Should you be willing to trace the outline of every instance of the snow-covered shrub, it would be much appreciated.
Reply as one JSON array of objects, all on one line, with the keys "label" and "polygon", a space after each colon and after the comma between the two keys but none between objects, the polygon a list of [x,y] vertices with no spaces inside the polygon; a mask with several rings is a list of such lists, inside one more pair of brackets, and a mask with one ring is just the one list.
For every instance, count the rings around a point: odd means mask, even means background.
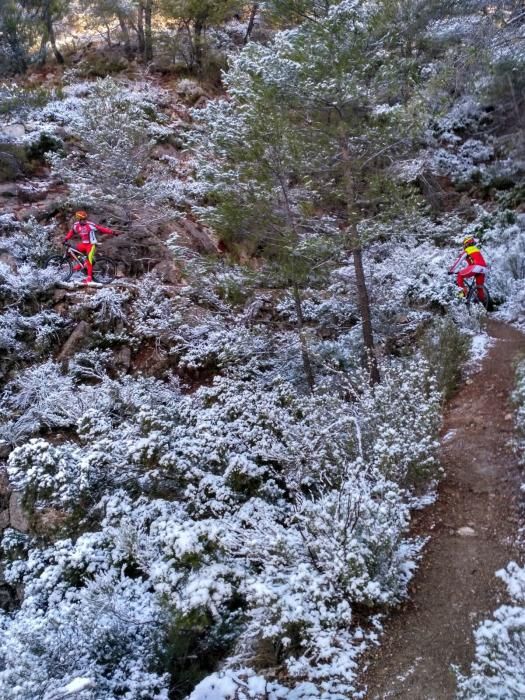
[{"label": "snow-covered shrub", "polygon": [[[177,526],[174,517],[177,508],[162,503],[159,509],[153,504],[147,510],[116,496],[106,503],[107,516],[102,523],[100,532],[84,534],[74,543],[70,540],[59,541],[47,549],[32,548],[27,561],[15,561],[7,575],[12,582],[24,582],[25,594],[20,610],[14,615],[3,614],[0,619],[2,631],[0,646],[0,686],[2,696],[20,700],[29,700],[38,696],[48,698],[60,696],[60,690],[79,676],[90,679],[92,687],[82,698],[123,697],[133,700],[146,697],[152,700],[167,700],[168,676],[159,669],[157,650],[168,628],[169,610],[163,597],[175,593],[180,576],[162,584],[161,561],[167,564],[170,538],[176,543]],[[160,535],[163,525],[172,524],[164,537]],[[149,536],[148,529],[157,527],[157,536]]]},{"label": "snow-covered shrub", "polygon": [[406,306],[419,306],[448,308],[456,293],[447,271],[458,253],[449,248],[440,249],[427,240],[420,240],[415,236],[406,236],[372,245],[367,263],[371,273],[370,295],[381,322],[406,311]]},{"label": "snow-covered shrub", "polygon": [[131,304],[129,317],[132,332],[137,338],[155,339],[158,345],[167,344],[175,336],[182,321],[182,317],[168,286],[162,283],[158,276],[154,273],[149,273],[141,278],[137,285],[135,296]]},{"label": "snow-covered shrub", "polygon": [[522,360],[519,364],[517,370],[517,378],[516,387],[513,395],[513,399],[516,405],[516,421],[518,433],[518,453],[521,457],[521,461],[525,464],[525,360]]},{"label": "snow-covered shrub", "polygon": [[13,215],[5,214],[0,216],[0,253],[7,254],[6,259],[0,261],[0,295],[5,298],[19,300],[26,299],[50,288],[55,282],[54,276],[51,271],[39,267],[45,258],[53,251],[50,239],[52,228],[48,226],[43,226],[32,219],[24,223],[18,222]]},{"label": "snow-covered shrub", "polygon": [[[235,645],[226,666],[258,663],[274,648],[274,665],[283,665],[290,677],[324,686],[337,697],[353,691],[357,656],[376,634],[375,627],[364,629],[354,612],[354,604],[370,608],[395,603],[403,597],[422,543],[405,539],[410,509],[404,490],[394,479],[406,480],[416,461],[428,471],[434,458],[435,409],[438,402],[421,362],[411,367],[392,366],[381,388],[369,389],[366,379],[354,386],[352,403],[326,393],[304,398],[291,385],[223,378],[186,396],[155,380],[107,380],[91,387],[90,405],[77,420],[77,440],[54,444],[36,438],[14,450],[7,461],[11,482],[37,509],[54,504],[67,511],[79,506],[93,518],[96,498],[105,512],[98,531],[42,549],[32,542],[26,557],[12,563],[8,580],[24,582],[26,594],[21,610],[2,620],[13,645],[1,648],[7,662],[0,683],[20,685],[23,700],[46,682],[55,690],[80,677],[92,679],[100,695],[112,688],[137,699],[128,676],[155,697],[152,687],[163,687],[151,664],[164,634],[177,641],[185,637],[204,652],[205,639],[215,639],[225,655]],[[10,405],[27,409],[43,399],[9,390]],[[75,642],[61,664],[56,664],[55,651],[64,636]],[[39,621],[33,644],[27,647],[26,630],[36,616]],[[102,622],[93,638],[85,633],[102,607]],[[35,646],[46,650],[37,673],[29,673],[37,659]],[[152,497],[158,492],[169,493],[172,502]],[[9,649],[23,655],[18,663]],[[409,421],[418,423],[409,434]]]},{"label": "snow-covered shrub", "polygon": [[327,490],[316,500],[304,500],[284,522],[266,506],[252,502],[245,505],[238,514],[246,534],[233,531],[240,553],[260,569],[260,574],[248,578],[243,587],[248,603],[248,625],[239,642],[233,663],[261,663],[261,655],[268,655],[268,647],[275,649],[273,663],[266,657],[266,665],[284,664],[289,676],[318,682],[337,697],[351,694],[357,658],[370,639],[375,637],[374,629],[365,631],[354,618],[353,605],[357,603],[372,606],[397,601],[403,596],[421,543],[402,541],[408,513],[392,483],[369,473],[358,475],[363,465],[357,464],[347,470],[348,479],[338,490]]},{"label": "snow-covered shrub", "polygon": [[18,373],[6,386],[2,396],[2,406],[0,410],[0,417],[6,419],[6,423],[0,425],[0,435],[16,443],[22,436],[39,431],[42,427],[53,428],[74,426],[77,418],[89,404],[90,390],[88,389],[88,396],[84,399],[81,392],[77,390],[71,377],[63,372],[57,363],[49,360],[39,365],[33,365]]},{"label": "snow-covered shrub", "polygon": [[7,84],[5,83],[0,86],[0,115],[5,119],[11,121],[18,119],[26,118],[30,112],[36,108],[40,109],[44,106],[51,100],[57,97],[55,90],[49,90],[42,86],[34,86],[25,87],[15,83]]},{"label": "snow-covered shrub", "polygon": [[470,341],[469,337],[454,320],[451,316],[447,316],[434,320],[427,330],[422,340],[422,351],[433,373],[440,391],[445,399],[449,398],[457,386],[461,378],[463,366],[467,359],[470,346]]},{"label": "snow-covered shrub", "polygon": [[178,401],[179,394],[177,384],[163,383],[150,378],[132,377],[110,380],[104,371],[104,357],[88,357],[86,352],[72,365],[70,374],[63,375],[58,366],[50,361],[38,367],[31,368],[7,385],[1,416],[5,419],[0,433],[6,440],[19,441],[22,436],[38,431],[42,427],[67,429],[76,431],[76,441],[68,441],[55,445],[41,439],[31,440],[13,450],[8,458],[7,467],[11,482],[15,488],[26,492],[26,499],[33,508],[43,508],[47,504],[58,505],[66,510],[74,509],[83,498],[94,504],[101,495],[123,485],[133,491],[148,484],[154,454],[147,438],[157,434],[150,418]]},{"label": "snow-covered shrub", "polygon": [[191,369],[199,369],[209,367],[216,369],[224,369],[228,367],[236,368],[245,375],[251,368],[259,367],[267,361],[270,354],[270,340],[262,329],[250,329],[240,326],[232,328],[225,327],[224,324],[216,324],[215,328],[209,324],[204,326],[182,327],[180,331],[186,342],[180,353],[180,366]]},{"label": "snow-covered shrub", "polygon": [[162,94],[141,84],[132,84],[107,78],[88,84],[87,93],[81,97],[67,97],[61,101],[47,105],[43,116],[65,124],[72,134],[81,139],[81,147],[66,155],[55,153],[48,155],[55,173],[70,185],[69,203],[86,207],[105,205],[116,215],[128,221],[132,211],[150,206],[152,219],[162,219],[164,213],[158,209],[181,196],[176,178],[166,176],[166,169],[156,168],[150,158],[154,144],[153,136],[166,119],[158,105]]},{"label": "snow-covered shrub", "polygon": [[452,151],[442,148],[435,151],[432,158],[432,164],[435,171],[438,175],[449,175],[457,186],[473,182],[481,182],[485,179],[489,179],[491,171],[487,168],[486,164],[494,154],[494,150],[492,146],[477,139],[468,139],[465,143]]},{"label": "snow-covered shrub", "polygon": [[92,296],[87,299],[83,299],[81,303],[77,307],[80,312],[87,309],[92,313],[93,320],[97,326],[101,326],[105,328],[112,326],[118,321],[124,321],[127,317],[127,313],[125,307],[130,298],[130,294],[125,290],[117,289],[113,287],[105,287],[100,289]]},{"label": "snow-covered shrub", "polygon": [[525,570],[512,561],[505,570],[501,570],[496,574],[505,582],[513,604],[503,605],[496,610],[492,619],[484,621],[475,631],[476,653],[469,676],[458,675],[458,700],[488,700],[494,698],[505,700],[523,697],[525,693]]},{"label": "snow-covered shrub", "polygon": [[311,698],[317,697],[314,684],[301,684],[301,688],[291,693],[289,689],[276,682],[272,682],[257,674],[252,669],[246,668],[234,670],[226,670],[212,674],[200,682],[189,696],[188,700],[283,700],[296,698],[298,700],[301,696],[306,699],[307,695],[305,686],[309,685]]},{"label": "snow-covered shrub", "polygon": [[525,307],[523,303],[525,295],[525,215],[521,214],[516,215],[512,212],[504,211],[497,215],[484,217],[483,228],[480,235],[483,249],[487,256],[490,267],[487,284],[493,298],[502,305],[499,310],[501,317],[508,321],[520,324],[525,322]]},{"label": "snow-covered shrub", "polygon": [[5,299],[9,299],[19,301],[32,299],[36,296],[53,288],[56,284],[56,274],[54,270],[50,269],[41,269],[29,263],[23,263],[17,266],[16,270],[6,263],[0,261],[0,295]]},{"label": "snow-covered shrub", "polygon": [[394,362],[387,368],[383,368],[382,382],[373,389],[365,389],[360,404],[363,451],[368,463],[387,477],[400,484],[410,485],[422,479],[436,476],[439,464],[437,456],[438,442],[437,435],[441,419],[440,409],[441,399],[432,370],[422,356],[418,355],[408,363]]},{"label": "snow-covered shrub", "polygon": [[0,365],[0,377],[14,363],[35,359],[51,348],[66,324],[65,320],[55,312],[45,311],[29,316],[23,315],[16,309],[12,308],[0,314],[0,351],[2,355],[2,361]]},{"label": "snow-covered shrub", "polygon": [[7,214],[0,217],[0,250],[12,255],[20,262],[26,262],[41,263],[48,256],[54,252],[51,241],[53,226],[44,226],[32,218],[25,222],[19,222],[11,215]]}]

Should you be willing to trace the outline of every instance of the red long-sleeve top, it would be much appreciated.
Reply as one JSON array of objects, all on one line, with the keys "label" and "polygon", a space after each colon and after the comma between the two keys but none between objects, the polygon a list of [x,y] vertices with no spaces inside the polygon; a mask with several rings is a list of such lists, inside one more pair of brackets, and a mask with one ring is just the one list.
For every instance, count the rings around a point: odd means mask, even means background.
[{"label": "red long-sleeve top", "polygon": [[96,231],[109,235],[113,235],[114,231],[113,230],[90,221],[80,222],[81,221],[75,223],[65,236],[65,240],[71,239],[75,234],[80,236],[82,243],[89,244],[96,244]]},{"label": "red long-sleeve top", "polygon": [[487,264],[480,250],[477,246],[473,245],[474,246],[469,246],[463,251],[460,254],[449,270],[451,273],[455,271],[462,262],[465,261],[470,265],[477,265],[487,267]]}]

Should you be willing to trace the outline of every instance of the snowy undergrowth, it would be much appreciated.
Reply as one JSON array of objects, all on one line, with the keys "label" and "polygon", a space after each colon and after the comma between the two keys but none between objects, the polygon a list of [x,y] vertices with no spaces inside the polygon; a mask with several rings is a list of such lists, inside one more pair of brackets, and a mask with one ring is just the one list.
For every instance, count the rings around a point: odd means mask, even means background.
[{"label": "snowy undergrowth", "polygon": [[[194,651],[211,654],[211,640],[230,655],[225,666],[240,667],[266,660],[285,667],[292,686],[308,681],[302,690],[324,687],[324,697],[342,698],[353,692],[357,660],[366,645],[377,638],[377,626],[354,612],[354,604],[374,611],[403,598],[423,542],[407,538],[409,482],[437,470],[435,433],[439,422],[439,397],[420,361],[409,367],[394,363],[377,391],[362,383],[352,404],[330,396],[302,397],[284,382],[270,389],[226,378],[187,397],[165,386],[164,393],[131,378],[109,390],[100,384],[97,397],[87,399],[98,408],[79,411],[75,441],[54,445],[35,438],[12,452],[7,465],[12,483],[31,501],[34,517],[54,505],[88,523],[102,516],[98,528],[44,547],[29,538],[22,542],[8,531],[3,545],[15,557],[7,572],[8,581],[25,585],[24,602],[15,616],[3,615],[4,639],[0,685],[15,698],[33,698],[37,688],[49,687],[49,696],[80,674],[96,682],[86,698],[124,694],[127,698],[166,697],[167,685],[156,653],[174,635],[196,635]],[[76,400],[65,384],[61,406]],[[205,640],[195,633],[195,625],[208,632]],[[50,377],[38,379],[44,391]],[[97,617],[97,638],[91,633]]]},{"label": "snowy undergrowth", "polygon": [[[3,443],[12,445],[6,466],[12,486],[21,492],[36,537],[7,530],[2,543],[10,585],[23,585],[24,596],[18,611],[1,614],[0,693],[14,700],[31,700],[39,694],[49,700],[82,681],[79,697],[165,698],[175,682],[179,698],[191,693],[205,675],[212,674],[195,692],[199,698],[229,686],[259,694],[264,687],[274,698],[345,698],[354,692],[359,654],[380,635],[379,613],[403,598],[424,542],[407,536],[414,487],[434,478],[439,470],[436,455],[441,399],[430,370],[420,356],[384,360],[382,384],[372,390],[361,371],[343,372],[325,348],[314,396],[305,395],[298,346],[291,343],[293,328],[274,335],[255,323],[254,299],[246,298],[237,313],[223,298],[220,284],[202,295],[204,307],[174,295],[153,275],[122,288],[98,290],[90,295],[70,291],[65,319],[88,319],[95,329],[94,346],[77,353],[64,367],[44,348],[39,361],[11,371],[2,397],[1,426]],[[115,373],[113,358],[124,342],[137,354],[147,342],[171,363],[161,378]],[[352,292],[352,281],[335,276],[333,293],[311,314],[331,328]],[[172,371],[212,370],[213,381],[188,391]],[[218,680],[212,673],[220,663],[226,675]],[[215,298],[218,312],[205,308]]]}]

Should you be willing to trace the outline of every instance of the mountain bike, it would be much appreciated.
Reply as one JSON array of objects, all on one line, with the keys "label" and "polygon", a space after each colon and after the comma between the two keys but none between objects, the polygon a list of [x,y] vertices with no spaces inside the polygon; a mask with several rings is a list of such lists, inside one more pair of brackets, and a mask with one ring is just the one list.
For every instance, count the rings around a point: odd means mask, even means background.
[{"label": "mountain bike", "polygon": [[[72,246],[66,244],[64,253],[60,255],[54,255],[49,257],[44,263],[44,268],[49,269],[53,269],[56,273],[56,278],[60,281],[65,282],[69,280],[74,272],[86,269],[87,255],[79,251]],[[116,277],[117,269],[117,262],[108,256],[100,255],[96,255],[94,260],[93,269],[93,281],[104,284],[108,284]]]},{"label": "mountain bike", "polygon": [[[492,302],[488,288],[484,285],[478,288],[474,277],[465,279],[465,283],[467,290],[465,297],[465,301],[469,314],[471,305],[476,304],[482,304],[484,308],[488,311],[492,310]],[[480,289],[482,292],[481,299],[479,293]]]}]

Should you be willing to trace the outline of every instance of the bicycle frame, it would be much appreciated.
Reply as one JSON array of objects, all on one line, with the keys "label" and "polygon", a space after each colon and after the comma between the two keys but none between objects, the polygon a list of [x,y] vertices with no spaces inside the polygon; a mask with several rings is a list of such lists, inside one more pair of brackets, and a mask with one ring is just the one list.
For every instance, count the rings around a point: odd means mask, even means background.
[{"label": "bicycle frame", "polygon": [[486,308],[490,298],[489,293],[485,285],[483,285],[484,292],[488,298],[484,301],[479,297],[478,286],[476,282],[475,277],[464,279],[467,290],[465,297],[465,302],[468,309],[470,309],[470,305],[479,303]]},{"label": "bicycle frame", "polygon": [[76,263],[81,265],[84,269],[87,259],[87,255],[78,250],[72,246],[67,246],[64,256],[64,259],[68,257],[73,259]]}]

